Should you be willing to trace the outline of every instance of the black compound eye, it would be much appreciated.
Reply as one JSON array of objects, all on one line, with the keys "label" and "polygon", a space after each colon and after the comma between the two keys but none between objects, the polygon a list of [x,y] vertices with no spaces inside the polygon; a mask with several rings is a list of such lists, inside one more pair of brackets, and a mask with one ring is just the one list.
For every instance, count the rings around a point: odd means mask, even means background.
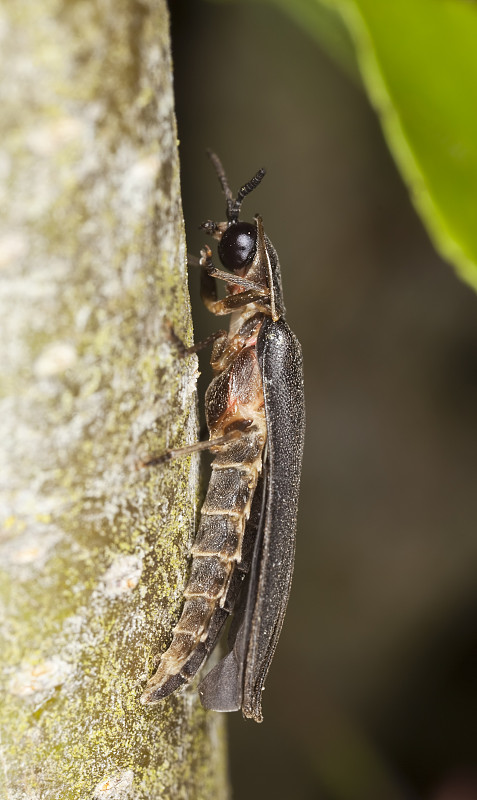
[{"label": "black compound eye", "polygon": [[239,222],[231,225],[223,234],[218,246],[218,253],[223,266],[230,270],[238,270],[250,264],[254,258],[256,246],[257,231],[255,225],[245,222]]}]

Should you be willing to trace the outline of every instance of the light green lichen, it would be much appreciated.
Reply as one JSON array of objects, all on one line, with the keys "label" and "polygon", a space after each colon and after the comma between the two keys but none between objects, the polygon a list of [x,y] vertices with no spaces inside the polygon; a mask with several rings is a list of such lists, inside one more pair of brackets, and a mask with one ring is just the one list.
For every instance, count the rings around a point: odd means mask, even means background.
[{"label": "light green lichen", "polygon": [[[0,420],[0,436],[15,455],[2,499],[0,600],[4,613],[2,651],[4,695],[0,709],[5,796],[74,799],[98,797],[217,799],[227,796],[223,728],[218,716],[202,711],[193,686],[149,710],[138,702],[153,656],[165,649],[179,612],[197,503],[197,459],[189,459],[148,470],[137,467],[141,458],[191,434],[196,424],[195,358],[178,360],[166,331],[166,317],[187,342],[192,338],[187,293],[165,3],[128,0],[100,6],[88,1],[69,5],[47,0],[40,16],[29,3],[11,1],[1,9],[8,34],[4,55],[10,71],[3,79],[17,86],[2,114],[0,133],[12,160],[8,207],[2,208],[4,224],[24,233],[27,248],[20,263],[14,262],[3,272],[14,293],[0,311],[8,326],[3,394],[7,411]],[[66,343],[68,364],[64,369],[51,355],[54,343]]]}]

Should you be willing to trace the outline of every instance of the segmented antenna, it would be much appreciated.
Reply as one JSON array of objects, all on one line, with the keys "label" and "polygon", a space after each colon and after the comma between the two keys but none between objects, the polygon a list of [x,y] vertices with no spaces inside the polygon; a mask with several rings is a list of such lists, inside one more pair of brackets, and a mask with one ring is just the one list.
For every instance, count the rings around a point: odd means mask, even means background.
[{"label": "segmented antenna", "polygon": [[228,184],[227,178],[222,164],[218,156],[214,152],[207,148],[207,153],[216,171],[223,192],[226,198],[227,202],[227,207],[232,204],[233,204],[234,200],[232,192]]},{"label": "segmented antenna", "polygon": [[259,185],[266,173],[264,168],[259,169],[255,175],[246,183],[241,187],[235,199],[229,186],[222,163],[217,155],[210,150],[206,151],[215,169],[224,194],[227,202],[226,216],[229,223],[236,223],[240,213],[241,205],[246,196],[249,194]]}]

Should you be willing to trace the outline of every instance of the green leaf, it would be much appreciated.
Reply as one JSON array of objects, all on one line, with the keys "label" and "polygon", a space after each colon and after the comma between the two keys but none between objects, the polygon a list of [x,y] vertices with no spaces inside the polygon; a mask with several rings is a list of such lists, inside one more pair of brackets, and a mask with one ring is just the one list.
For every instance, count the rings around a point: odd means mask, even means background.
[{"label": "green leaf", "polygon": [[[380,117],[389,146],[408,185],[415,204],[440,252],[455,265],[461,276],[477,291],[477,4],[468,0],[324,0],[324,7],[340,12],[354,40],[363,81]],[[306,4],[303,0],[296,7],[293,0],[280,0],[280,7],[288,7],[295,17],[299,7]],[[309,29],[314,20],[310,12],[304,20]],[[309,5],[323,6],[318,0],[308,0]]]},{"label": "green leaf", "polygon": [[314,0],[268,0],[290,16],[310,35],[318,41],[323,50],[327,52],[343,69],[354,82],[361,83],[360,73],[353,41],[341,14],[333,4]]}]

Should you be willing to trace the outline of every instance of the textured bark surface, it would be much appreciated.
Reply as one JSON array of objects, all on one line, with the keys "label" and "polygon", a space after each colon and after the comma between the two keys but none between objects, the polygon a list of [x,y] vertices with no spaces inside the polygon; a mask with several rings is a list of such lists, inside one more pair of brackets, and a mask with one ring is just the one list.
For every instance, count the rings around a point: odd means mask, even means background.
[{"label": "textured bark surface", "polygon": [[164,650],[180,611],[189,547],[195,524],[198,462],[187,459],[148,471],[135,468],[139,457],[196,438],[196,357],[179,361],[167,337],[167,319],[187,342],[191,339],[172,88],[167,9],[161,0],[46,2],[38,4],[6,0],[0,12],[1,75],[0,234],[1,397],[0,402],[1,475],[0,488],[1,649],[4,692],[0,706],[2,770],[0,797],[26,800],[84,798],[188,798],[222,798],[227,795],[222,717],[202,711],[193,687],[147,710],[137,702],[156,655]]}]

